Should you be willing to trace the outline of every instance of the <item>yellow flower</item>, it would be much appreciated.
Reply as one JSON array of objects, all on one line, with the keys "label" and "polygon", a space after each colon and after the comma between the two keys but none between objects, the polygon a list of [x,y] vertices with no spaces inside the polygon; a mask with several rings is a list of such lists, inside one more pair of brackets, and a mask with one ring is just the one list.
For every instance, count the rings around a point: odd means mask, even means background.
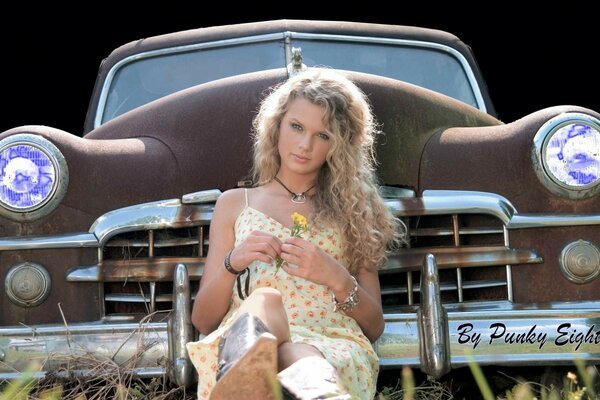
[{"label": "yellow flower", "polygon": [[291,230],[291,235],[293,236],[300,237],[300,233],[308,231],[308,225],[306,217],[296,212],[294,212],[291,217],[293,222],[293,224]]},{"label": "yellow flower", "polygon": [[[308,223],[306,217],[294,211],[291,216],[292,220],[291,235],[293,237],[302,237],[302,232],[309,232]],[[276,260],[276,274],[279,269],[283,263],[283,259],[279,256]]]}]

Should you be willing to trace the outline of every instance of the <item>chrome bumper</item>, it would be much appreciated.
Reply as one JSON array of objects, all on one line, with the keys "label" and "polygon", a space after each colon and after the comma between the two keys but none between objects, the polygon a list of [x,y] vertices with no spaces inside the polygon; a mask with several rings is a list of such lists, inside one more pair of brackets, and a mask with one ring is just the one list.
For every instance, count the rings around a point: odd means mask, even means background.
[{"label": "chrome bumper", "polygon": [[500,365],[545,365],[572,364],[576,358],[595,363],[600,362],[600,301],[521,305],[506,301],[498,302],[480,302],[464,303],[441,306],[435,259],[431,254],[424,258],[421,277],[422,306],[414,314],[403,312],[385,314],[386,324],[384,333],[375,344],[382,366],[397,366],[401,365],[420,366],[421,370],[431,376],[438,378],[454,367],[467,365],[470,358],[481,365],[489,364]]},{"label": "chrome bumper", "polygon": [[[551,303],[538,307],[534,305],[515,305],[509,302],[465,303],[442,306],[436,291],[437,276],[434,257],[426,257],[423,270],[422,289],[424,296],[422,308],[412,307],[385,314],[386,322],[385,332],[375,344],[382,367],[405,366],[420,367],[425,373],[438,378],[452,368],[466,365],[470,356],[479,364],[510,365],[535,365],[570,364],[577,358],[596,363],[600,362],[600,302]],[[13,379],[37,360],[44,368],[37,374],[40,378],[50,371],[65,375],[94,373],[81,360],[110,361],[141,376],[150,377],[167,375],[174,384],[187,386],[194,382],[195,375],[186,353],[185,343],[195,339],[190,320],[190,293],[186,268],[181,264],[176,271],[173,309],[168,322],[154,323],[137,323],[114,319],[82,324],[0,328],[0,379]]]},{"label": "chrome bumper", "polygon": [[92,368],[98,367],[101,363],[109,368],[113,365],[115,370],[124,368],[133,373],[145,377],[168,376],[171,382],[179,386],[188,386],[194,381],[193,367],[187,356],[186,343],[194,339],[194,332],[191,322],[191,298],[187,268],[181,264],[176,267],[173,282],[173,308],[167,322],[144,322],[136,323],[115,318],[95,322],[65,325],[47,325],[31,327],[16,327],[0,328],[0,379],[12,379],[18,377],[20,371],[30,370],[32,364],[42,365],[41,370],[34,375],[40,378],[50,372],[64,376],[93,374]]},{"label": "chrome bumper", "polygon": [[[534,306],[519,308],[509,303],[477,304],[454,307],[447,307],[448,328],[449,358],[444,360],[453,368],[466,365],[470,357],[479,364],[510,365],[539,365],[572,364],[574,359],[580,359],[595,363],[600,362],[600,302],[574,302],[566,304],[545,304],[547,308],[541,309]],[[394,366],[403,365],[420,366],[427,356],[420,352],[419,326],[414,314],[397,313],[386,315],[386,326],[384,334],[377,340],[376,347],[382,366]],[[436,370],[426,371],[433,376]]]}]

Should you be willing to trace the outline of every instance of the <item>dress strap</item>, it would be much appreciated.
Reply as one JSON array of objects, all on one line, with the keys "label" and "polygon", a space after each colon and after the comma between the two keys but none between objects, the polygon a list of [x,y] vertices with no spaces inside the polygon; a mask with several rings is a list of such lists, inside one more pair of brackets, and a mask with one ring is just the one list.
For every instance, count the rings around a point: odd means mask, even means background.
[{"label": "dress strap", "polygon": [[245,198],[245,207],[247,208],[249,206],[248,197],[248,188],[244,188]]}]

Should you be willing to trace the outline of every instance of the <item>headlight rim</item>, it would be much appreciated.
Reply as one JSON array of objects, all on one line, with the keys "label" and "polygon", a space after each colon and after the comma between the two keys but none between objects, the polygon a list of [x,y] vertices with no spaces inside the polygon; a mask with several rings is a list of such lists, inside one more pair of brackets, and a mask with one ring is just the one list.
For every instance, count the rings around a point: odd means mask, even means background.
[{"label": "headlight rim", "polygon": [[566,184],[558,179],[550,170],[546,162],[547,148],[549,141],[557,131],[568,125],[580,123],[590,126],[600,133],[600,120],[588,114],[577,112],[567,112],[558,115],[550,119],[539,128],[534,137],[532,148],[532,155],[533,167],[536,174],[541,183],[552,193],[568,199],[575,200],[586,199],[594,196],[600,192],[600,179],[587,185],[575,186]]},{"label": "headlight rim", "polygon": [[51,162],[55,172],[55,182],[48,196],[40,203],[28,208],[22,208],[14,207],[0,200],[0,215],[12,220],[20,222],[37,220],[47,215],[56,209],[64,197],[67,191],[69,180],[69,172],[66,160],[60,149],[48,139],[40,135],[31,133],[18,133],[0,140],[0,154],[10,147],[15,146],[24,145],[33,147],[45,154]]}]

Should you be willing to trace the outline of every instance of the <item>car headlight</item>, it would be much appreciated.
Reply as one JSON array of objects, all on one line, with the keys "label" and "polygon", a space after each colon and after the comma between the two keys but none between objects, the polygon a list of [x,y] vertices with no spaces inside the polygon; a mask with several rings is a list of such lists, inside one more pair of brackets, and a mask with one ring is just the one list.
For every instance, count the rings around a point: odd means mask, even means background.
[{"label": "car headlight", "polygon": [[547,188],[554,193],[572,199],[588,198],[596,194],[600,188],[600,120],[588,115],[579,113],[566,113],[553,118],[547,122],[539,129],[534,138],[533,153],[534,166],[538,177]]},{"label": "car headlight", "polygon": [[66,192],[68,184],[68,168],[64,157],[58,148],[45,138],[31,134],[17,134],[0,140],[0,214],[16,221],[34,220],[43,216],[55,209]]}]

